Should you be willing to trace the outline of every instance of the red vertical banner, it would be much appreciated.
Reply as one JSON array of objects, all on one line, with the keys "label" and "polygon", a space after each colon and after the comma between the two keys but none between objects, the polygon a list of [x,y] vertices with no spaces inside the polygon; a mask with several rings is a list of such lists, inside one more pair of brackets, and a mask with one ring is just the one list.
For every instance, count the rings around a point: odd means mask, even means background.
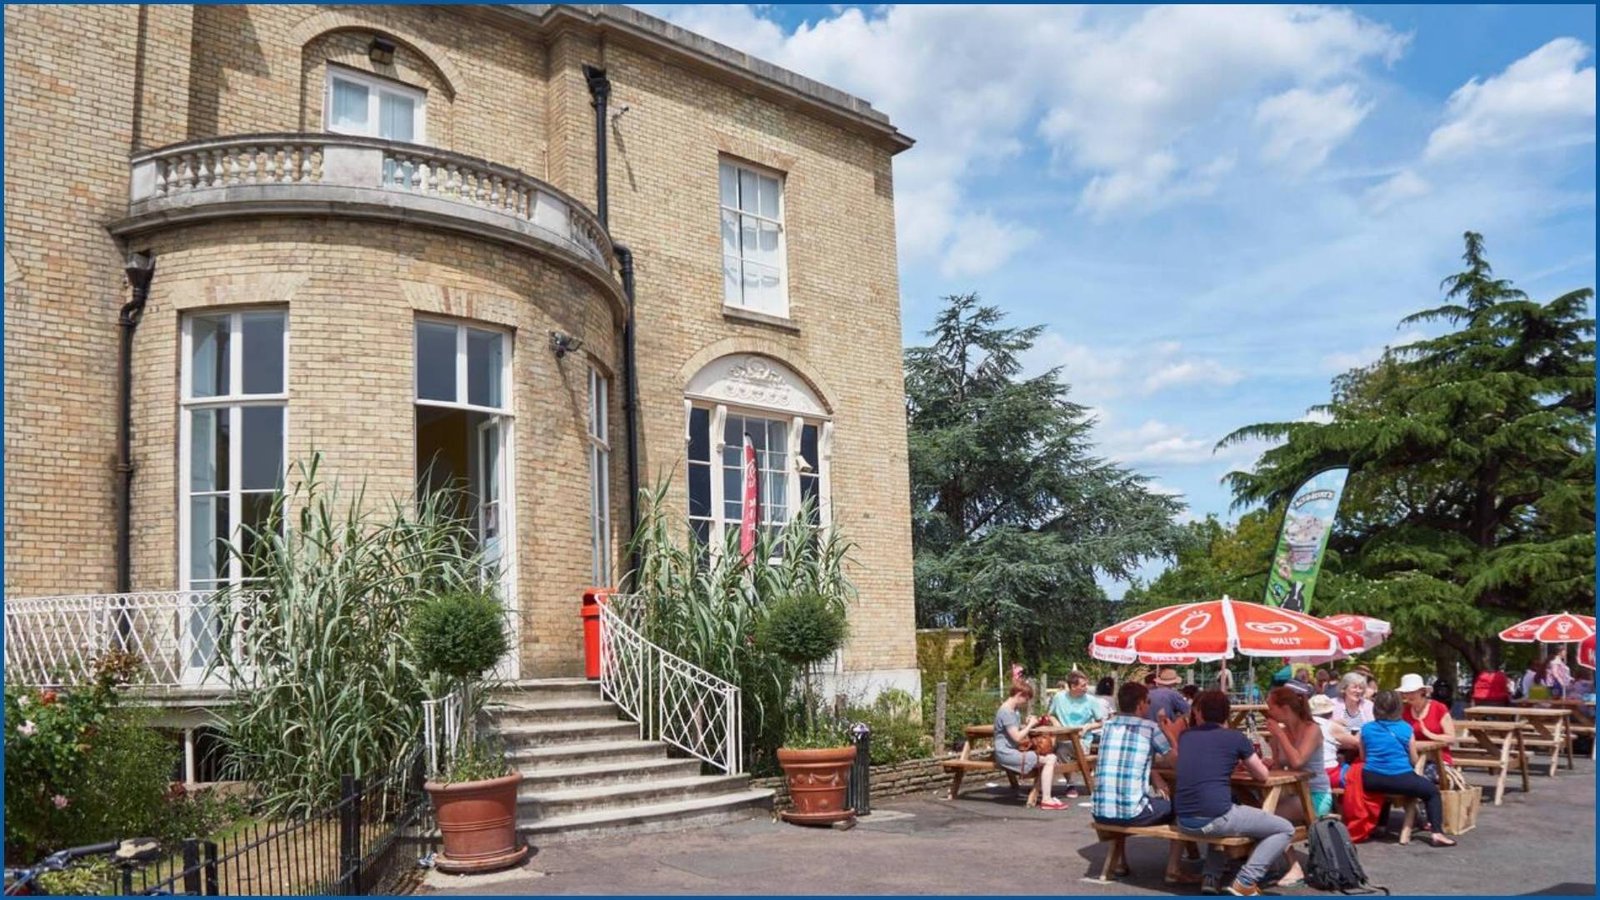
[{"label": "red vertical banner", "polygon": [[746,563],[752,562],[757,541],[756,536],[760,521],[759,500],[759,469],[756,452],[749,434],[745,433],[742,458],[743,466],[742,513],[740,535],[740,552]]}]

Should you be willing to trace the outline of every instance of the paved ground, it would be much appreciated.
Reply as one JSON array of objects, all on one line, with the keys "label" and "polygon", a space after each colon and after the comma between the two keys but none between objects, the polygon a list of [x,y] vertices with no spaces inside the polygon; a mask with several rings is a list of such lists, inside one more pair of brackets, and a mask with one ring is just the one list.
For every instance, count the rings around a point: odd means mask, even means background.
[{"label": "paved ground", "polygon": [[[1134,876],[1109,886],[1082,880],[1098,871],[1105,851],[1093,838],[1086,807],[1050,812],[1024,809],[1004,788],[986,790],[976,786],[955,802],[919,796],[882,802],[851,831],[811,829],[763,820],[672,833],[610,838],[540,847],[523,871],[467,880],[431,874],[421,892],[491,894],[1002,894],[1024,896],[1063,894],[1199,894],[1195,887],[1169,887],[1161,881],[1167,847],[1159,841],[1129,840]],[[1419,840],[1403,847],[1389,841],[1359,845],[1360,858],[1372,879],[1399,894],[1595,895],[1595,764],[1580,758],[1575,772],[1563,771],[1553,779],[1536,774],[1528,796],[1509,786],[1501,808],[1486,802],[1475,830],[1461,837],[1457,848],[1436,849]],[[1282,893],[1312,895],[1320,893],[1302,888]]]}]

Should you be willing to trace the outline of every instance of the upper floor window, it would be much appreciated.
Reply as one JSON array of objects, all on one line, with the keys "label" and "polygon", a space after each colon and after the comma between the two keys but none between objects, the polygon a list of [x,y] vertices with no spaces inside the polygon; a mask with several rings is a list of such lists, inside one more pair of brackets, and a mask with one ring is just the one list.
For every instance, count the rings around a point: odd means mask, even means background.
[{"label": "upper floor window", "polygon": [[327,130],[337,133],[370,136],[403,142],[418,143],[425,141],[425,117],[426,95],[423,91],[395,82],[351,70],[329,65],[325,106]]},{"label": "upper floor window", "polygon": [[788,315],[783,219],[782,179],[777,175],[723,159],[720,164],[720,199],[724,281],[726,305],[779,316]]}]

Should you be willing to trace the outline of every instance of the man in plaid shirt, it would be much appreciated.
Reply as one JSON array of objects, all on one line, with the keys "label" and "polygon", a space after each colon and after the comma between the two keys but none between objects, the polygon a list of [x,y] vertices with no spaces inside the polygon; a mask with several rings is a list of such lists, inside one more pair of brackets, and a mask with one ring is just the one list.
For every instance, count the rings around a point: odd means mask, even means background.
[{"label": "man in plaid shirt", "polygon": [[1175,764],[1177,737],[1183,729],[1183,723],[1164,720],[1159,723],[1144,718],[1149,706],[1148,687],[1137,683],[1126,683],[1117,692],[1119,714],[1106,721],[1101,732],[1099,756],[1096,771],[1096,789],[1093,796],[1093,819],[1102,824],[1126,826],[1154,825],[1170,821],[1173,806],[1167,797],[1150,795],[1151,767],[1156,756]]}]

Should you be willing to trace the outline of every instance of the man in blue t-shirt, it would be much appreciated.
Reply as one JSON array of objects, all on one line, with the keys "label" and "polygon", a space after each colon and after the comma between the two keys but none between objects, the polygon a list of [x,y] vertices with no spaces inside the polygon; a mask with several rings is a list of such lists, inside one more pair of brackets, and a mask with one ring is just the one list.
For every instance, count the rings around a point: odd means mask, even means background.
[{"label": "man in blue t-shirt", "polygon": [[1163,712],[1170,721],[1180,721],[1190,714],[1190,704],[1177,688],[1182,685],[1182,680],[1176,670],[1169,668],[1159,670],[1153,681],[1149,696],[1149,707],[1146,718],[1159,723]]},{"label": "man in blue t-shirt", "polygon": [[[1232,803],[1231,779],[1240,764],[1258,781],[1265,782],[1269,776],[1268,769],[1246,736],[1225,726],[1231,710],[1227,695],[1213,690],[1200,695],[1195,703],[1202,723],[1183,732],[1179,739],[1174,810],[1178,828],[1211,836],[1245,836],[1258,842],[1227,892],[1237,896],[1260,896],[1259,882],[1267,875],[1268,867],[1285,856],[1295,829],[1288,820],[1253,807]],[[1202,893],[1215,893],[1223,857],[1211,847],[1203,871]],[[1288,887],[1301,878],[1291,870],[1279,884]]]}]

